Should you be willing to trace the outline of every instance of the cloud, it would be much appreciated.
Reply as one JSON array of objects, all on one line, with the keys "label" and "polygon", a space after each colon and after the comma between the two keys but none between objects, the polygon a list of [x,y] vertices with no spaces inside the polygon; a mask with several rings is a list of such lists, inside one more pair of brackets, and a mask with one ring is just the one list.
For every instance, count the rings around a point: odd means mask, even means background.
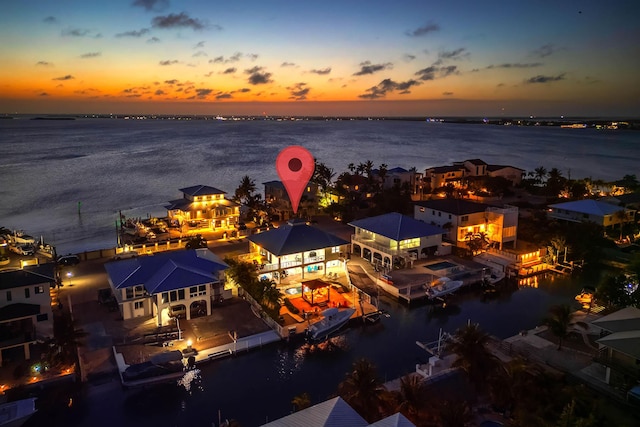
[{"label": "cloud", "polygon": [[445,91],[447,92],[443,92],[442,95],[445,96],[451,96],[455,93],[451,92]]},{"label": "cloud", "polygon": [[252,90],[249,88],[242,88],[237,91],[237,92],[244,93],[250,92]]},{"label": "cloud", "polygon": [[165,80],[164,83],[167,84],[171,85],[179,83],[177,79],[172,79],[170,80]]},{"label": "cloud", "polygon": [[53,64],[49,62],[45,61],[38,61],[36,64],[36,66],[41,66],[48,67],[53,66]]},{"label": "cloud", "polygon": [[301,82],[294,85],[286,88],[286,89],[290,91],[290,95],[289,99],[299,100],[303,100],[307,99],[307,96],[310,90],[306,83]]},{"label": "cloud", "polygon": [[203,75],[206,77],[211,77],[212,74],[213,76],[213,71],[211,71]]},{"label": "cloud", "polygon": [[223,94],[219,94],[214,97],[218,100],[225,99],[231,99],[234,97],[231,94],[227,93],[221,93]]},{"label": "cloud", "polygon": [[409,36],[414,37],[418,37],[426,35],[430,33],[439,31],[440,30],[440,26],[434,23],[427,23],[427,24],[411,31],[407,31],[406,34]]},{"label": "cloud", "polygon": [[315,69],[309,70],[309,72],[314,74],[321,75],[327,75],[331,73],[331,67],[326,67],[328,68],[320,69]]},{"label": "cloud", "polygon": [[197,57],[208,56],[206,52],[202,51],[199,51],[195,53],[191,56],[193,57]]},{"label": "cloud", "polygon": [[39,96],[44,97],[49,96],[49,94],[45,92],[43,92],[38,95]]},{"label": "cloud", "polygon": [[95,94],[101,92],[100,90],[93,88],[85,88],[87,89],[77,90],[73,92],[80,95],[88,95]]},{"label": "cloud", "polygon": [[533,55],[542,58],[549,56],[556,52],[557,52],[558,49],[552,44],[546,44],[533,51]]},{"label": "cloud", "polygon": [[560,81],[565,79],[565,73],[562,73],[556,76],[549,76],[539,75],[532,77],[528,79],[523,83],[527,84],[548,83],[556,81]]},{"label": "cloud", "polygon": [[471,54],[464,48],[459,48],[452,51],[440,51],[438,54],[438,59],[439,63],[445,60],[459,60],[463,58],[467,57]]},{"label": "cloud", "polygon": [[244,55],[240,52],[236,52],[231,56],[226,59],[222,56],[215,57],[214,59],[210,60],[209,59],[209,63],[234,63],[239,61]]},{"label": "cloud", "polygon": [[159,65],[163,66],[167,66],[172,65],[179,63],[179,61],[177,60],[164,60],[159,62]]},{"label": "cloud", "polygon": [[253,61],[257,60],[259,56],[258,54],[250,53],[251,54],[246,54],[246,57],[250,59],[249,60],[253,62]]},{"label": "cloud", "polygon": [[236,73],[237,69],[238,68],[232,67],[226,69],[221,73],[224,74],[232,74]]},{"label": "cloud", "polygon": [[161,89],[157,89],[159,90],[156,90],[154,94],[158,96],[167,94]]},{"label": "cloud", "polygon": [[262,70],[265,68],[258,66],[249,69],[245,69],[245,74],[248,74],[249,76],[248,82],[253,85],[265,84],[272,82],[271,78],[272,74]]},{"label": "cloud", "polygon": [[58,77],[51,79],[57,81],[62,81],[74,79],[74,76],[70,75],[66,75],[64,76]]},{"label": "cloud", "polygon": [[154,11],[159,12],[165,10],[169,5],[169,0],[135,0],[132,2],[132,6],[141,7],[148,11]]},{"label": "cloud", "polygon": [[88,29],[74,28],[70,28],[61,30],[61,35],[67,37],[84,37],[101,38],[102,34],[98,33],[94,33],[93,31]]},{"label": "cloud", "polygon": [[87,52],[89,53],[81,54],[80,57],[81,58],[85,59],[90,58],[100,57],[102,52]]},{"label": "cloud", "polygon": [[364,61],[359,64],[361,68],[360,70],[352,75],[356,76],[360,76],[364,75],[373,74],[376,72],[392,68],[392,64],[390,63],[377,64],[373,64],[369,61]]},{"label": "cloud", "polygon": [[296,67],[296,64],[291,62],[284,62],[279,66],[284,67]]},{"label": "cloud", "polygon": [[541,63],[538,62],[534,63],[506,63],[495,65],[490,65],[486,67],[486,69],[501,68],[519,68],[517,69],[526,68],[531,68],[538,67],[544,65]]},{"label": "cloud", "polygon": [[127,31],[122,33],[119,33],[114,36],[117,38],[130,37],[139,38],[148,33],[149,33],[149,29],[145,28],[140,29],[136,31],[136,30]]},{"label": "cloud", "polygon": [[185,13],[183,12],[179,14],[171,14],[164,16],[157,16],[152,19],[152,26],[155,28],[167,29],[176,28],[190,28],[194,30],[201,30],[206,28],[205,23],[195,18],[190,17]]},{"label": "cloud", "polygon": [[377,85],[367,89],[365,94],[359,95],[359,98],[366,99],[375,99],[384,98],[388,93],[397,91],[401,94],[406,94],[410,93],[410,89],[411,87],[420,85],[422,82],[414,80],[409,80],[405,82],[398,83],[390,79],[384,79]]},{"label": "cloud", "polygon": [[160,41],[160,39],[154,36],[147,40],[147,43],[152,44],[159,43]]},{"label": "cloud", "polygon": [[199,41],[194,47],[194,49],[203,48],[205,44],[206,41]]},{"label": "cloud", "polygon": [[195,89],[196,93],[196,97],[201,99],[205,98],[213,92],[213,89],[203,88],[198,88],[200,89]]},{"label": "cloud", "polygon": [[56,17],[52,16],[48,16],[43,19],[43,22],[49,24],[53,24],[58,22]]},{"label": "cloud", "polygon": [[412,61],[416,59],[416,56],[411,54],[404,54],[403,57],[404,60],[408,62]]},{"label": "cloud", "polygon": [[420,80],[425,81],[434,80],[438,78],[443,78],[450,75],[458,73],[457,66],[449,66],[441,67],[433,65],[417,71],[413,74],[419,77]]}]

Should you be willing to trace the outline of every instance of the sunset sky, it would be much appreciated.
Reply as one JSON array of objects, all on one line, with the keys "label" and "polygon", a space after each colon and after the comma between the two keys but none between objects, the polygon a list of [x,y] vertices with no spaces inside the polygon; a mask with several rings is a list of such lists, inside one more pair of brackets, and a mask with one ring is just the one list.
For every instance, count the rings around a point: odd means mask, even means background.
[{"label": "sunset sky", "polygon": [[621,0],[547,1],[433,1],[429,0],[384,2],[375,0],[314,1],[114,0],[110,1],[26,0],[3,2],[0,15],[0,113],[85,113],[253,115],[491,116],[640,116],[640,1]]}]

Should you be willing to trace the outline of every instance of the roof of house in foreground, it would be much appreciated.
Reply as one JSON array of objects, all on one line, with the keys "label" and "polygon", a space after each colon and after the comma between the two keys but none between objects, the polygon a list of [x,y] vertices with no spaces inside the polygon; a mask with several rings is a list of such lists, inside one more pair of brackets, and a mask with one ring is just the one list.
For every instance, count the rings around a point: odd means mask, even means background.
[{"label": "roof of house in foreground", "polygon": [[307,225],[303,220],[293,220],[278,228],[247,237],[250,241],[263,248],[276,256],[280,256],[337,246],[346,245],[348,242],[332,234],[315,227]]},{"label": "roof of house in foreground", "polygon": [[218,189],[214,187],[203,185],[197,185],[193,186],[179,189],[179,191],[187,195],[194,196],[198,196],[220,194],[226,194],[226,192],[222,190]]},{"label": "roof of house in foreground", "polygon": [[23,269],[7,271],[0,273],[0,289],[7,289],[55,282],[55,263],[47,263],[34,266],[25,266]]},{"label": "roof of house in foreground", "polygon": [[394,212],[377,216],[354,221],[348,224],[383,236],[397,241],[415,238],[426,237],[446,233],[446,231],[437,226],[431,225],[402,214]]},{"label": "roof of house in foreground", "polygon": [[416,427],[407,418],[398,413],[374,423],[370,424],[363,418],[340,397],[336,397],[331,399],[271,422],[263,425],[263,427],[375,427]]},{"label": "roof of house in foreground", "polygon": [[164,252],[117,261],[106,263],[105,267],[110,281],[116,289],[121,289],[139,285],[143,285],[149,294],[155,294],[214,282],[218,280],[217,273],[228,268],[227,264],[206,248],[201,249]]},{"label": "roof of house in foreground", "polygon": [[622,207],[599,201],[590,199],[585,199],[583,200],[579,200],[549,205],[550,208],[561,209],[569,211],[597,216],[601,216],[610,215],[618,211],[624,210],[624,208]]},{"label": "roof of house in foreground", "polygon": [[603,329],[613,332],[633,331],[632,330],[640,331],[640,309],[630,306],[614,312],[593,321],[591,323]]}]

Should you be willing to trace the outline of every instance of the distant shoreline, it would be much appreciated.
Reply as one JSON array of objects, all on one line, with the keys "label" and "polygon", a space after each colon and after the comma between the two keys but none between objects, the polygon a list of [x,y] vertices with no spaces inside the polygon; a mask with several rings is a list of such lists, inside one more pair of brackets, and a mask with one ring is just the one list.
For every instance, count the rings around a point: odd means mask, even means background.
[{"label": "distant shoreline", "polygon": [[568,117],[564,118],[528,117],[524,118],[514,117],[427,117],[405,116],[374,117],[362,116],[216,116],[194,115],[162,115],[144,114],[140,115],[122,114],[75,114],[50,116],[41,114],[7,115],[0,115],[0,119],[35,120],[62,120],[95,119],[144,120],[158,120],[163,121],[167,120],[228,121],[402,121],[425,122],[431,124],[447,123],[452,124],[479,124],[509,126],[528,126],[557,127],[580,124],[587,128],[624,129],[640,130],[640,119],[620,118]]}]

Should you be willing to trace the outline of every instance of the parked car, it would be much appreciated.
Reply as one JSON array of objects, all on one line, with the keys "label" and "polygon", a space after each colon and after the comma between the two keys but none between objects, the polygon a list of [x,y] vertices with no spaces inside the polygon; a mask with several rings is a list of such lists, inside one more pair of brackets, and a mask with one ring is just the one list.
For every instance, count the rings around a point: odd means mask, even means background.
[{"label": "parked car", "polygon": [[182,319],[186,318],[186,306],[184,305],[174,305],[176,306],[171,306],[169,310],[169,316],[172,317],[176,317]]},{"label": "parked car", "polygon": [[137,257],[139,255],[137,251],[133,250],[129,251],[128,251],[116,254],[113,259],[116,260],[126,259],[131,258]]},{"label": "parked car", "polygon": [[77,255],[69,254],[68,255],[60,256],[57,261],[58,265],[70,266],[79,264],[80,260],[80,259]]},{"label": "parked car", "polygon": [[247,228],[246,224],[243,222],[239,222],[235,224],[235,228],[239,230],[246,230]]},{"label": "parked car", "polygon": [[13,252],[19,254],[19,255],[30,256],[34,255],[34,251],[32,246],[28,245],[17,245],[15,246],[9,246],[9,249]]}]

